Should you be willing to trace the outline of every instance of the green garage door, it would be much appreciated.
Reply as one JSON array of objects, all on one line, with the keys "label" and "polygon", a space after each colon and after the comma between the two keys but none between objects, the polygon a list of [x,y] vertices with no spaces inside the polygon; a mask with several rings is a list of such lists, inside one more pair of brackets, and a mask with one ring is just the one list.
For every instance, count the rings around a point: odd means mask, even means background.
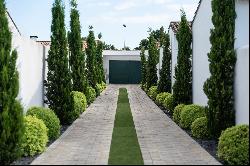
[{"label": "green garage door", "polygon": [[139,84],[141,81],[141,62],[139,61],[120,61],[112,60],[110,61],[109,62],[109,80],[110,84]]}]

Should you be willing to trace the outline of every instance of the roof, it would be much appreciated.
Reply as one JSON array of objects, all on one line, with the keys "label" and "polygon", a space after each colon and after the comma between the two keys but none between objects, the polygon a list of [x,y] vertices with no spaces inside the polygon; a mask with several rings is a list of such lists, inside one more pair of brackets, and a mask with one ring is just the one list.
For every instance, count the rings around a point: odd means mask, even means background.
[{"label": "roof", "polygon": [[195,13],[191,24],[193,25],[193,23],[196,17],[202,2],[202,0],[199,0],[198,5],[198,6]]},{"label": "roof", "polygon": [[[176,34],[178,31],[180,25],[180,21],[172,21],[171,23],[170,21],[169,30],[171,28],[174,33]],[[192,25],[190,21],[188,21],[190,30],[192,29],[192,26],[190,25]]]},{"label": "roof", "polygon": [[105,50],[103,52],[104,57],[105,56],[110,56],[114,55],[115,56],[140,56],[140,49],[138,52],[137,50],[131,51],[123,51],[125,50],[119,51]]},{"label": "roof", "polygon": [[50,46],[51,45],[51,41],[37,41],[37,43],[39,43],[45,46]]},{"label": "roof", "polygon": [[8,11],[6,10],[8,17],[10,18],[14,25],[19,34],[21,35],[21,33],[19,29],[12,18]]}]

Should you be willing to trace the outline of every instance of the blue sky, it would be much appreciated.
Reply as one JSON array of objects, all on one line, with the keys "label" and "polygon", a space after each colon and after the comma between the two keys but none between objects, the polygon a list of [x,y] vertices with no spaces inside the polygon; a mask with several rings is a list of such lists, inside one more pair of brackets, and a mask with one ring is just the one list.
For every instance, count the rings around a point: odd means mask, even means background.
[{"label": "blue sky", "polygon": [[[148,28],[159,29],[162,25],[167,31],[170,21],[176,21],[180,20],[180,9],[183,7],[190,22],[193,19],[194,13],[198,5],[198,0],[78,0],[78,8],[80,12],[80,18],[82,29],[82,36],[87,36],[88,32],[88,25],[93,25],[96,37],[100,31],[103,35],[103,39],[106,43],[113,44],[118,48],[122,48],[123,46],[124,40],[126,40],[126,45],[134,49],[139,44],[140,40],[148,36]],[[40,40],[50,40],[51,12],[51,8],[54,0],[6,0],[6,5],[9,12],[23,35],[28,36],[33,35],[37,35]],[[65,7],[65,11],[66,17],[65,21],[67,30],[69,30],[69,17],[70,13],[69,0],[63,0]],[[122,27],[123,23],[127,25],[127,28]]]}]

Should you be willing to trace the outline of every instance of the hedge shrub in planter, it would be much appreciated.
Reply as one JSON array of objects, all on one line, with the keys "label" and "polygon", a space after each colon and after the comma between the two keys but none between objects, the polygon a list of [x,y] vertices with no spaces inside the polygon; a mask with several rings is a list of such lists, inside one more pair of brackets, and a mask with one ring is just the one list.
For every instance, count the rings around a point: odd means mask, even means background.
[{"label": "hedge shrub in planter", "polygon": [[86,97],[87,99],[87,103],[89,104],[93,103],[96,98],[96,94],[95,89],[91,88],[93,87],[88,87],[87,89],[88,93]]},{"label": "hedge shrub in planter", "polygon": [[43,121],[35,117],[36,116],[30,116],[30,115],[24,117],[24,122],[25,128],[23,140],[21,147],[23,151],[24,156],[33,156],[37,154],[41,153],[45,150],[47,142],[48,142],[47,130],[48,130],[46,126]]},{"label": "hedge shrub in planter", "polygon": [[83,113],[86,109],[87,105],[87,101],[85,95],[83,93],[75,91],[72,92],[72,93],[74,101],[73,107],[74,105],[74,110],[75,114],[79,115],[77,116],[79,117],[81,113]]},{"label": "hedge shrub in planter", "polygon": [[34,116],[39,119],[43,120],[44,123],[48,129],[48,136],[50,140],[53,140],[59,137],[60,131],[60,121],[58,117],[56,115],[51,109],[39,107],[32,107],[27,111],[26,115],[29,115]]},{"label": "hedge shrub in planter", "polygon": [[157,104],[161,105],[162,107],[164,103],[164,101],[169,94],[170,93],[163,92],[165,93],[161,93],[157,95],[156,100]]},{"label": "hedge shrub in planter", "polygon": [[157,86],[153,86],[149,89],[148,93],[149,97],[154,100],[156,99],[157,95]]},{"label": "hedge shrub in planter", "polygon": [[172,115],[174,108],[174,100],[173,95],[169,93],[169,94],[165,99],[163,105],[165,108],[169,110]]},{"label": "hedge shrub in planter", "polygon": [[173,115],[173,120],[178,124],[180,124],[181,114],[182,111],[185,105],[183,104],[179,104],[179,105],[175,107]]},{"label": "hedge shrub in planter", "polygon": [[204,117],[206,116],[205,112],[205,108],[201,106],[192,104],[193,105],[186,105],[181,112],[181,116],[180,123],[181,127],[185,129],[190,129],[192,124],[197,118]]},{"label": "hedge shrub in planter", "polygon": [[224,160],[227,164],[234,165],[249,165],[249,125],[239,125],[227,129],[223,131],[219,139],[218,148],[218,156],[219,158]]},{"label": "hedge shrub in planter", "polygon": [[192,134],[195,138],[202,139],[209,138],[209,134],[207,124],[208,126],[208,121],[206,117],[200,117],[202,118],[198,118],[192,123],[191,128]]}]

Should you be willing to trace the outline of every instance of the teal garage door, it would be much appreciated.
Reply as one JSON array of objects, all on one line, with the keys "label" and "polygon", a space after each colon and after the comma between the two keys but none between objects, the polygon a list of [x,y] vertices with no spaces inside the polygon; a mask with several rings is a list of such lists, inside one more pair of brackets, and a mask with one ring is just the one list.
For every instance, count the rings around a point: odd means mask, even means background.
[{"label": "teal garage door", "polygon": [[110,60],[109,63],[109,83],[112,84],[139,84],[141,81],[141,62],[139,61],[124,61]]}]

